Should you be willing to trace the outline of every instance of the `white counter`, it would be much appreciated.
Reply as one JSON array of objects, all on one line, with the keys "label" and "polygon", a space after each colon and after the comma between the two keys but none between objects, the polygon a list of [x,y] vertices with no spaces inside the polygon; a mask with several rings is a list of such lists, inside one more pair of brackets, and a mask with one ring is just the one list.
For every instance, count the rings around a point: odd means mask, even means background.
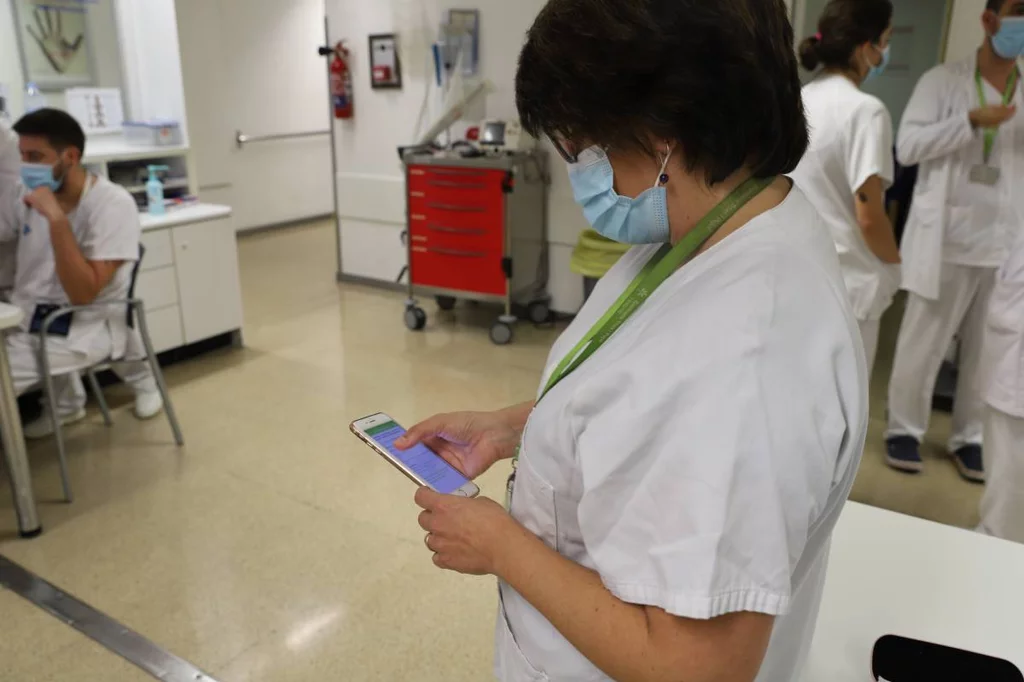
[{"label": "white counter", "polygon": [[227,217],[233,213],[231,207],[222,205],[198,203],[170,209],[164,216],[153,216],[146,213],[140,213],[140,219],[143,231],[168,228],[180,225],[209,221]]},{"label": "white counter", "polygon": [[187,146],[143,146],[127,144],[120,135],[111,135],[88,138],[82,164],[100,164],[115,160],[122,161],[164,157],[185,156],[189,150]]},{"label": "white counter", "polygon": [[1006,659],[1024,669],[1024,546],[980,535],[976,533],[849,502],[836,529],[823,604],[804,682],[867,682],[870,678],[872,647],[881,636],[894,634]]}]

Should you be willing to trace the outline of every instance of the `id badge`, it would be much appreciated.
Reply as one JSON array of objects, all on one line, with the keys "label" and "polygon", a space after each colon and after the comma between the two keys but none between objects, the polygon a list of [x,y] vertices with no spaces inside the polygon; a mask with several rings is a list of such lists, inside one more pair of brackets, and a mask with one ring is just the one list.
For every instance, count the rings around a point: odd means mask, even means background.
[{"label": "id badge", "polygon": [[[64,306],[52,304],[37,304],[30,322],[30,327],[29,332],[38,334],[41,331],[43,323],[48,316],[54,312],[62,308]],[[73,314],[72,311],[60,316],[53,321],[48,330],[48,335],[52,336],[67,337],[70,333]]]},{"label": "id badge", "polygon": [[970,173],[970,183],[988,186],[993,186],[997,184],[1001,176],[1001,172],[999,168],[983,164],[972,166]]}]

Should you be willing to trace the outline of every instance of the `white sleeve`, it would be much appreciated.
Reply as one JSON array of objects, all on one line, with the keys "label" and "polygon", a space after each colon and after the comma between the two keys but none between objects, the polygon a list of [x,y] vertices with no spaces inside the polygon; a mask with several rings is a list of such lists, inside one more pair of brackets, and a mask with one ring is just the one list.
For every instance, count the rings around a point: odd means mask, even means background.
[{"label": "white sleeve", "polygon": [[90,214],[80,242],[80,247],[86,259],[90,261],[138,261],[141,235],[141,227],[138,210],[130,194],[119,188],[110,188],[109,196],[105,196],[102,201],[97,202]]},{"label": "white sleeve", "polygon": [[22,200],[24,193],[24,189],[20,182],[8,185],[0,183],[0,243],[9,242],[16,240],[27,217],[28,211]]},{"label": "white sleeve", "polygon": [[893,184],[895,175],[893,141],[893,129],[890,114],[883,104],[876,108],[865,109],[853,118],[853,128],[850,135],[848,153],[846,157],[846,172],[851,192],[855,193],[873,176],[881,177],[885,189]]},{"label": "white sleeve", "polygon": [[897,159],[905,166],[911,166],[948,155],[970,144],[976,137],[967,112],[947,112],[951,75],[942,67],[937,67],[924,75],[916,86],[904,112],[897,139]]},{"label": "white sleeve", "polygon": [[12,185],[20,183],[20,156],[16,134],[4,122],[0,120],[0,192]]},{"label": "white sleeve", "polygon": [[[624,602],[657,607],[682,618],[709,619],[741,610],[782,616],[790,610],[793,572],[807,545],[811,527],[824,512],[847,429],[828,359],[835,351],[816,353],[811,348],[821,336],[812,325],[836,326],[836,320],[818,319],[778,342],[768,341],[747,324],[718,325],[707,336],[701,358],[687,351],[677,322],[674,334],[650,332],[603,384],[602,410],[581,420],[576,445],[585,490],[576,514],[584,543],[605,586]],[[759,308],[771,319],[772,300],[748,289],[749,305],[740,305],[738,315],[760,317]],[[721,320],[686,320],[687,328]]]}]

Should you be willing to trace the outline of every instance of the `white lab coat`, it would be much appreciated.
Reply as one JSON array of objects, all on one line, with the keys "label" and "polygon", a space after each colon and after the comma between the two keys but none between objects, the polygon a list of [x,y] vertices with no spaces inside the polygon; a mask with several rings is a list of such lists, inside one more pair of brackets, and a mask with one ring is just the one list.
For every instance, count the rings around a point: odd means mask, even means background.
[{"label": "white lab coat", "polygon": [[1004,266],[1000,269],[990,305],[985,332],[980,388],[985,404],[985,456],[988,481],[981,505],[982,530],[995,536],[1024,543],[1024,235],[1021,236]]},{"label": "white lab coat", "polygon": [[[976,80],[977,58],[973,53],[967,60],[940,65],[927,72],[918,83],[904,113],[897,139],[897,157],[902,165],[919,165],[919,174],[902,244],[903,274],[903,288],[931,301],[938,300],[942,273],[944,240],[950,216],[949,199],[955,173],[961,173],[959,150],[977,141],[982,133],[972,128],[967,114],[978,105]],[[1024,205],[1024,192],[1010,192],[1011,199],[1019,208]],[[1014,178],[1022,169],[1014,169]],[[1004,180],[1009,181],[1008,174],[1004,172]]]},{"label": "white lab coat", "polygon": [[[813,634],[823,587],[831,534],[856,474],[867,428],[867,372],[859,335],[828,228],[798,188],[784,202],[689,262],[665,282],[606,344],[539,402],[526,425],[510,513],[551,548],[599,574],[605,586],[624,602],[658,607],[680,617],[705,620],[745,610],[777,617],[758,682],[798,680]],[[607,682],[608,678],[580,653],[532,605],[507,584],[502,584],[494,671],[502,682]],[[633,248],[611,269],[549,355],[545,378],[612,304],[659,247],[654,245]]]}]

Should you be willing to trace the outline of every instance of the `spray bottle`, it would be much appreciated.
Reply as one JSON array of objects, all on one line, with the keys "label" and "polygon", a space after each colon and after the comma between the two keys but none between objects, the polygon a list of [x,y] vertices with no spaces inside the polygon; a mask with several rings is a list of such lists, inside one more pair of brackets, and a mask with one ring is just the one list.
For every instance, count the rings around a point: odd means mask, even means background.
[{"label": "spray bottle", "polygon": [[146,186],[148,205],[148,213],[155,216],[160,215],[164,215],[166,211],[164,200],[164,187],[157,174],[161,171],[168,171],[169,167],[165,165],[149,165],[148,170],[150,175]]}]

